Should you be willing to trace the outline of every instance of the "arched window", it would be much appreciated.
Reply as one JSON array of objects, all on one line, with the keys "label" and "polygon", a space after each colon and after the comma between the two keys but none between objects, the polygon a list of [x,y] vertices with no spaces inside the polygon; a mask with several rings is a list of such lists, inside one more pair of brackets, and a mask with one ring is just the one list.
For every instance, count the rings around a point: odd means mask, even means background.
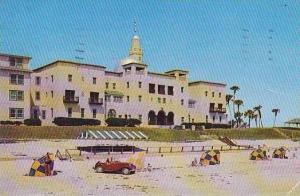
[{"label": "arched window", "polygon": [[157,121],[155,113],[152,109],[150,112],[149,110],[148,117],[148,124],[151,125],[156,125],[156,119]]},{"label": "arched window", "polygon": [[157,115],[157,124],[160,125],[166,125],[166,116],[164,111],[162,110],[160,110]]},{"label": "arched window", "polygon": [[116,116],[116,111],[114,109],[110,109],[108,112],[108,118],[115,118]]},{"label": "arched window", "polygon": [[169,112],[167,116],[167,125],[174,125],[174,113],[173,112]]}]

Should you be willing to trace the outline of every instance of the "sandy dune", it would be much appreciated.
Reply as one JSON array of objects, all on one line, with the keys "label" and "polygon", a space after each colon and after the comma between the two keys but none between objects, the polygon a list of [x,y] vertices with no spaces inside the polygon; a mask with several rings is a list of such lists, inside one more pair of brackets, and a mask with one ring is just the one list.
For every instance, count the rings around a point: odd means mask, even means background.
[{"label": "sandy dune", "polygon": [[[92,169],[97,160],[104,160],[108,155],[91,155],[88,153],[83,153],[83,161],[55,161],[55,170],[62,171],[56,176],[40,178],[24,176],[29,170],[32,163],[32,158],[42,156],[46,151],[55,152],[58,148],[61,152],[68,148],[73,148],[78,145],[91,145],[101,143],[98,141],[80,141],[76,140],[54,141],[41,140],[23,143],[5,144],[0,144],[0,195],[123,195],[142,195],[146,194],[155,195],[300,195],[300,144],[286,140],[242,141],[237,142],[244,144],[258,145],[266,144],[271,147],[276,147],[282,145],[287,145],[290,150],[289,154],[290,159],[286,160],[278,160],[274,159],[267,161],[261,161],[255,162],[249,160],[250,151],[231,151],[221,152],[221,165],[216,166],[198,167],[189,167],[190,163],[195,157],[199,160],[201,153],[197,152],[181,153],[164,153],[163,157],[158,154],[148,154],[145,159],[145,164],[150,163],[154,169],[150,172],[139,172],[133,175],[127,176],[115,174],[96,174]],[[160,146],[214,145],[217,146],[222,144],[218,141],[207,141],[199,143],[175,143],[143,142],[119,142],[119,144],[126,144],[135,145],[139,147]],[[126,160],[130,154],[117,154],[112,156],[119,160]],[[295,149],[299,146],[299,150]]]}]

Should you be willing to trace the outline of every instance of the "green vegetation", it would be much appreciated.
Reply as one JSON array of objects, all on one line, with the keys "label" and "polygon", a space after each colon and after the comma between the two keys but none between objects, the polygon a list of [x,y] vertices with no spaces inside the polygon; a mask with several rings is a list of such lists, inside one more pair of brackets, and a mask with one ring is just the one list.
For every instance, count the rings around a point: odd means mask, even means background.
[{"label": "green vegetation", "polygon": [[0,138],[13,139],[76,139],[79,135],[81,131],[92,130],[117,130],[124,131],[128,130],[137,131],[141,131],[151,138],[152,141],[174,141],[197,140],[205,140],[213,138],[217,139],[219,135],[220,136],[226,136],[233,139],[279,139],[294,138],[292,139],[300,138],[300,129],[284,128],[255,128],[235,130],[231,129],[210,129],[202,131],[180,130],[174,130],[155,128],[124,127],[114,127],[92,126],[63,127],[59,126],[45,126],[41,127],[33,126],[14,126],[4,125],[0,127]]}]

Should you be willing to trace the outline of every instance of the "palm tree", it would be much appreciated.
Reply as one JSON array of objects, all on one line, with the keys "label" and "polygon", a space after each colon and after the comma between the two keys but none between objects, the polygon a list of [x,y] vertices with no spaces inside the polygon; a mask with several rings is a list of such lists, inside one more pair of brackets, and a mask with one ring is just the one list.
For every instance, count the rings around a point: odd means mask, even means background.
[{"label": "palm tree", "polygon": [[[238,87],[240,86],[234,85],[231,87],[230,86],[230,90],[234,91],[233,92],[233,96],[232,101],[235,102],[234,101],[236,97],[236,92],[241,89]],[[232,105],[233,109],[233,113],[235,116],[235,106],[233,102],[233,107]]]},{"label": "palm tree", "polygon": [[232,114],[230,108],[230,102],[233,96],[234,95],[228,94],[226,96],[226,104],[230,115],[231,129],[232,127]]},{"label": "palm tree", "polygon": [[262,118],[261,111],[262,106],[261,105],[259,105],[255,107],[254,106],[253,110],[258,112],[259,124],[258,122],[260,128],[261,126],[263,129],[263,124],[261,118]]},{"label": "palm tree", "polygon": [[238,111],[239,112],[236,112],[234,116],[235,118],[236,120],[237,118],[237,127],[238,127],[241,121],[241,117],[243,116],[243,113],[242,113]]},{"label": "palm tree", "polygon": [[237,105],[238,112],[240,112],[240,106],[243,105],[243,101],[238,99],[236,100],[234,100],[234,104]]},{"label": "palm tree", "polygon": [[249,109],[245,111],[244,116],[247,117],[248,117],[248,123],[249,129],[251,126],[250,122],[251,124],[251,119],[252,119],[254,114],[253,110]]},{"label": "palm tree", "polygon": [[[240,106],[243,105],[243,101],[238,99],[237,99],[233,101],[233,104],[237,105],[237,113],[240,113]],[[241,122],[241,117],[240,115],[237,119],[236,117],[237,125],[238,127],[240,120]]]},{"label": "palm tree", "polygon": [[257,119],[258,115],[253,113],[255,112],[253,111],[252,119],[255,119],[256,128],[257,126]]},{"label": "palm tree", "polygon": [[235,96],[237,91],[240,90],[239,86],[235,85],[233,86],[229,89],[233,91],[233,100],[235,100]]},{"label": "palm tree", "polygon": [[275,127],[275,124],[277,115],[280,111],[281,110],[277,108],[273,108],[275,109],[272,109],[273,114],[274,112],[275,117],[274,118],[273,127]]}]

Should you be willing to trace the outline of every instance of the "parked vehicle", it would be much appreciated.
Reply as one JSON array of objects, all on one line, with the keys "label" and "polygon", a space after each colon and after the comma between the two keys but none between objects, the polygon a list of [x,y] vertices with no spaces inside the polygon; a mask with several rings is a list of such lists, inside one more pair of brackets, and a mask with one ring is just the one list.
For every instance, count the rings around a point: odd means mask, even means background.
[{"label": "parked vehicle", "polygon": [[104,172],[111,173],[121,173],[125,175],[134,174],[136,170],[136,166],[132,164],[125,162],[114,161],[108,162],[102,162],[98,161],[95,165],[94,169],[96,173],[106,173]]}]

